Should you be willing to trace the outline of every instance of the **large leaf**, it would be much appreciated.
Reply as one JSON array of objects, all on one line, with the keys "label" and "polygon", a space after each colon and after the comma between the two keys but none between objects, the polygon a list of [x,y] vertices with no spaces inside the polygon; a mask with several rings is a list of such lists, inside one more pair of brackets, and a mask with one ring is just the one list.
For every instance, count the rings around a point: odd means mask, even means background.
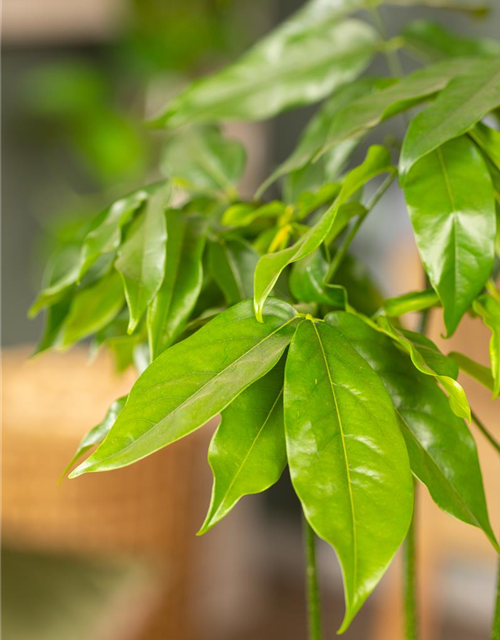
[{"label": "large leaf", "polygon": [[246,388],[264,375],[275,365],[290,342],[299,319],[291,305],[272,299],[266,306],[265,324],[258,323],[254,316],[251,301],[245,301],[222,313],[190,337],[167,350],[152,362],[132,388],[128,402],[106,439],[93,455],[72,473],[71,478],[86,472],[102,471],[123,467],[141,459],[196,430],[225,408]]},{"label": "large leaf", "polygon": [[130,313],[128,330],[131,334],[137,326],[144,312],[153,299],[161,285],[164,278],[166,253],[166,242],[167,236],[164,210],[167,203],[167,195],[164,191],[160,191],[150,198],[144,210],[137,218],[132,225],[125,241],[120,248],[117,260],[115,264],[117,270],[123,278],[126,298]]},{"label": "large leaf", "polygon": [[162,169],[167,176],[176,181],[183,187],[190,190],[225,192],[230,195],[234,192],[235,186],[245,167],[246,155],[243,146],[238,142],[223,137],[217,127],[206,126],[182,131],[173,135],[168,141],[162,154],[161,165]]},{"label": "large leaf", "polygon": [[441,92],[435,102],[413,118],[407,131],[403,144],[399,166],[401,183],[404,183],[412,166],[420,159],[445,143],[466,133],[487,114],[500,105],[500,56],[477,60],[464,74],[456,78]]},{"label": "large leaf", "polygon": [[339,145],[320,163],[316,163],[307,169],[308,175],[308,183],[304,186],[305,182],[303,172],[298,171],[308,165],[322,146],[330,128],[332,120],[341,109],[352,102],[357,98],[371,93],[375,86],[375,81],[371,78],[363,78],[342,88],[327,101],[313,117],[304,130],[294,151],[271,175],[258,190],[256,198],[281,176],[292,173],[285,186],[288,199],[293,200],[300,188],[312,190],[321,186],[326,182],[335,180],[345,161],[357,144],[357,140],[345,142]]},{"label": "large leaf", "polygon": [[302,259],[309,255],[318,248],[328,235],[335,221],[340,206],[346,201],[367,182],[382,173],[392,171],[389,152],[383,147],[374,145],[369,150],[364,162],[347,174],[340,192],[333,204],[324,214],[317,223],[306,232],[294,245],[275,253],[264,255],[259,261],[255,272],[254,287],[254,305],[257,318],[261,320],[263,304],[272,291],[280,275],[287,265]]},{"label": "large leaf", "polygon": [[388,337],[374,330],[352,314],[335,312],[326,317],[327,322],[334,325],[375,370],[381,378],[393,401],[397,413],[399,424],[407,445],[412,470],[418,479],[426,485],[433,499],[441,509],[462,521],[481,528],[498,551],[498,545],[489,521],[480,467],[474,440],[464,421],[453,414],[446,398],[431,377],[424,375],[413,366],[408,356],[397,349]]},{"label": "large leaf", "polygon": [[58,343],[63,349],[68,347],[106,326],[119,312],[125,303],[120,276],[113,270],[109,275],[100,280],[94,285],[76,292],[71,301],[71,305],[62,326]]},{"label": "large leaf", "polygon": [[500,294],[492,285],[489,289],[490,293],[480,295],[473,303],[473,309],[482,319],[484,323],[490,330],[492,334],[489,345],[489,351],[491,370],[494,382],[493,394],[496,398],[500,393]]},{"label": "large leaf", "polygon": [[500,55],[500,44],[497,40],[482,38],[469,38],[461,36],[446,29],[440,24],[426,20],[417,20],[407,25],[403,31],[402,35],[405,41],[405,46],[418,54],[422,54],[427,58],[433,60],[449,57],[478,56]]},{"label": "large leaf", "polygon": [[244,391],[222,412],[221,422],[211,442],[208,459],[214,475],[214,483],[210,508],[199,534],[205,533],[230,512],[241,497],[261,492],[277,482],[286,465],[286,451],[283,418],[284,361]]},{"label": "large leaf", "polygon": [[77,450],[60,478],[65,476],[77,461],[94,446],[102,443],[121,412],[127,401],[128,396],[123,396],[114,401],[110,406],[103,420],[89,431],[82,439],[78,446]]},{"label": "large leaf", "polygon": [[475,297],[479,294],[490,274],[494,259],[495,225],[495,208],[492,183],[485,162],[471,140],[465,136],[448,142],[433,152],[420,159],[413,167],[404,184],[404,192],[415,234],[418,249],[431,283],[439,296],[444,308],[444,318],[448,336],[454,332],[461,318]]},{"label": "large leaf", "polygon": [[147,320],[149,344],[152,360],[162,353],[176,339],[183,329],[196,303],[201,289],[203,278],[202,258],[206,239],[206,221],[198,216],[187,217],[181,210],[168,210],[166,214],[167,226],[167,256],[164,280],[148,311]]},{"label": "large leaf", "polygon": [[331,123],[313,157],[329,151],[333,147],[349,139],[358,138],[381,122],[402,112],[412,107],[441,90],[456,76],[463,73],[472,65],[473,61],[465,59],[453,59],[439,62],[422,69],[418,70],[385,88],[355,100],[338,111]]},{"label": "large leaf", "polygon": [[189,123],[228,120],[260,120],[269,118],[288,108],[317,102],[331,93],[340,86],[355,79],[366,67],[374,54],[376,46],[376,33],[368,24],[357,20],[338,21],[338,11],[327,3],[313,3],[258,43],[238,61],[214,75],[194,83],[172,101],[164,113],[153,123],[159,126],[175,127]]},{"label": "large leaf", "polygon": [[209,262],[210,270],[214,279],[223,292],[229,305],[251,297],[253,293],[253,280],[255,268],[260,255],[244,240],[237,238],[230,238],[226,239],[221,237],[216,241],[209,244]]},{"label": "large leaf", "polygon": [[408,457],[390,398],[378,377],[338,330],[325,323],[305,321],[298,328],[292,342],[286,364],[284,405],[287,452],[291,478],[308,520],[315,532],[335,548],[343,571],[346,602],[346,613],[340,632],[344,631],[382,576],[405,536],[412,517],[413,505],[413,489]]}]

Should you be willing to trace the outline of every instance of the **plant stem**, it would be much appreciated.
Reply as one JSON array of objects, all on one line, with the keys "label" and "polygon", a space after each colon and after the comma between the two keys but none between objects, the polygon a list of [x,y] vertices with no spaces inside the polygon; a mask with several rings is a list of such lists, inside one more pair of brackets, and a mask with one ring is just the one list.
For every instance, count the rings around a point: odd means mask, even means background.
[{"label": "plant stem", "polygon": [[304,539],[306,562],[306,585],[308,616],[309,640],[321,640],[322,635],[321,630],[321,621],[319,593],[317,574],[316,559],[315,534],[304,515],[303,522]]},{"label": "plant stem", "polygon": [[492,627],[491,640],[498,640],[500,637],[500,560],[498,561],[497,582],[497,588],[495,608]]},{"label": "plant stem", "polygon": [[471,411],[471,416],[473,421],[484,436],[486,438],[500,455],[500,444],[493,436],[485,426],[474,411]]},{"label": "plant stem", "polygon": [[366,217],[382,197],[395,179],[397,173],[392,173],[386,179],[375,193],[371,200],[366,207],[366,212],[359,216],[355,223],[350,229],[337,253],[335,255],[324,278],[324,283],[329,283],[337,271],[345,256],[353,240]]},{"label": "plant stem", "polygon": [[[405,640],[418,640],[418,609],[416,575],[416,545],[417,531],[416,524],[417,520],[418,498],[418,487],[416,481],[414,484],[414,510],[412,520],[409,528],[404,547],[404,583],[403,587],[404,591],[404,636]],[[422,310],[419,320],[418,331],[425,335],[428,327],[430,308]],[[428,278],[425,274],[425,289],[429,286]]]},{"label": "plant stem", "polygon": [[[385,54],[390,73],[394,77],[403,77],[403,70],[397,52],[392,50],[386,50]],[[388,40],[388,36],[384,21],[379,9],[375,5],[371,9],[375,24],[383,40],[387,42]]]},{"label": "plant stem", "polygon": [[415,500],[413,517],[407,535],[404,548],[404,635],[405,640],[417,640],[418,636],[418,626],[416,586],[416,528],[417,506],[417,487],[415,482],[414,488],[415,490]]}]

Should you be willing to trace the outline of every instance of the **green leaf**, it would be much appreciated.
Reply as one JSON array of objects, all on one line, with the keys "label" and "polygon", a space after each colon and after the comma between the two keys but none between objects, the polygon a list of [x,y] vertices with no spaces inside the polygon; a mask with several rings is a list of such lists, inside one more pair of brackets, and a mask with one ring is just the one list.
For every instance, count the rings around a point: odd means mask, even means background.
[{"label": "green leaf", "polygon": [[101,329],[114,319],[122,308],[125,301],[120,276],[113,270],[109,275],[98,281],[95,285],[76,291],[71,301],[71,306],[62,326],[58,345],[64,349]]},{"label": "green leaf", "polygon": [[379,378],[338,330],[325,323],[305,321],[298,328],[292,342],[286,364],[284,397],[287,452],[292,482],[308,520],[315,532],[335,548],[343,571],[346,605],[346,613],[340,632],[345,631],[361,606],[381,578],[406,534],[413,512],[413,489],[408,457],[390,398]]},{"label": "green leaf", "polygon": [[323,3],[312,3],[258,43],[239,60],[216,74],[194,83],[172,101],[163,114],[152,123],[157,126],[177,127],[185,124],[227,120],[261,120],[269,118],[287,109],[317,102],[330,94],[342,85],[352,81],[367,67],[375,51],[377,37],[375,31],[366,23],[356,20],[338,21],[336,8]]},{"label": "green leaf", "polygon": [[412,470],[416,477],[426,485],[435,503],[444,511],[464,522],[481,528],[498,552],[500,550],[489,521],[485,495],[475,442],[464,421],[453,414],[446,398],[432,378],[421,373],[412,364],[408,356],[397,349],[389,337],[374,330],[352,314],[333,312],[327,316],[326,321],[336,327],[378,374],[392,398],[400,427],[406,442]]},{"label": "green leaf", "polygon": [[459,371],[456,363],[442,354],[433,342],[421,334],[404,330],[399,330],[390,323],[385,316],[377,318],[379,329],[396,342],[402,350],[409,354],[413,364],[420,372],[434,377],[449,394],[449,400],[452,411],[459,417],[464,418],[470,421],[471,415],[469,404],[464,390],[456,380]]},{"label": "green leaf", "polygon": [[480,122],[468,132],[470,137],[474,140],[498,170],[500,172],[500,132]]},{"label": "green leaf", "polygon": [[276,218],[284,214],[286,207],[285,203],[276,200],[257,207],[249,203],[237,203],[227,208],[222,217],[221,223],[226,226],[239,227],[247,226],[259,219],[264,218]]},{"label": "green leaf", "polygon": [[167,256],[164,280],[149,309],[147,317],[148,337],[152,360],[172,344],[182,331],[195,305],[201,290],[203,279],[203,269],[202,260],[206,238],[206,221],[199,216],[187,216],[180,210],[166,210],[167,228]]},{"label": "green leaf", "polygon": [[339,110],[331,122],[329,127],[313,157],[317,158],[344,141],[354,138],[358,139],[383,121],[396,115],[418,104],[444,88],[454,77],[465,72],[468,68],[472,66],[474,61],[465,59],[453,59],[442,61],[416,71],[384,88],[361,97]]},{"label": "green leaf", "polygon": [[254,285],[254,305],[257,319],[261,320],[263,304],[272,291],[282,271],[290,264],[306,257],[318,248],[328,235],[335,222],[339,208],[346,201],[367,182],[382,173],[392,171],[389,152],[383,146],[373,145],[369,150],[365,161],[347,174],[338,197],[317,223],[293,245],[281,251],[262,256],[256,266]]},{"label": "green leaf", "polygon": [[104,471],[129,465],[180,439],[199,428],[224,409],[245,389],[268,372],[278,361],[291,340],[298,320],[295,310],[284,302],[274,299],[268,301],[264,324],[258,323],[254,317],[251,301],[245,301],[222,313],[190,337],[172,347],[155,359],[139,378],[132,389],[126,406],[106,439],[93,455],[71,473],[72,478],[87,472]]},{"label": "green leaf", "polygon": [[347,302],[347,296],[345,288],[339,285],[325,284],[324,280],[328,270],[328,263],[319,249],[299,262],[295,263],[291,271],[289,282],[290,289],[294,297],[300,302],[325,304],[334,308],[345,309]]},{"label": "green leaf", "polygon": [[141,189],[117,201],[107,208],[102,216],[102,221],[86,235],[82,246],[78,276],[80,280],[90,267],[103,254],[112,252],[118,249],[121,241],[121,231],[124,225],[130,220],[132,216],[148,198],[148,191]]},{"label": "green leaf", "polygon": [[63,298],[75,284],[80,281],[92,266],[101,256],[111,253],[117,249],[121,240],[121,230],[133,214],[150,195],[159,189],[167,189],[165,182],[153,184],[133,192],[117,201],[99,213],[91,223],[90,228],[85,237],[80,251],[72,256],[72,261],[68,261],[64,270],[60,271],[58,278],[51,278],[50,284],[43,289],[29,311],[30,318],[34,316],[43,308],[55,304]]},{"label": "green leaf", "polygon": [[440,24],[427,20],[420,19],[410,23],[405,27],[402,33],[406,47],[430,60],[437,60],[448,57],[481,56],[500,55],[500,43],[496,40],[484,38],[467,38],[447,30]]},{"label": "green leaf", "polygon": [[57,346],[62,328],[69,311],[71,305],[71,301],[70,297],[66,297],[53,305],[47,309],[43,334],[34,351],[33,355],[37,355],[48,349]]},{"label": "green leaf", "polygon": [[398,317],[407,313],[416,312],[431,308],[439,304],[439,298],[435,292],[431,289],[427,289],[422,291],[410,292],[397,297],[389,298],[384,301],[383,308],[386,314],[391,317]]},{"label": "green leaf", "polygon": [[184,130],[172,136],[167,142],[164,148],[161,160],[161,168],[166,175],[188,190],[203,191],[220,191],[232,194],[238,181],[242,174],[245,167],[246,155],[244,148],[239,142],[225,138],[217,127],[206,126]]},{"label": "green leaf", "polygon": [[260,196],[267,188],[283,175],[290,174],[284,188],[288,201],[295,201],[298,194],[305,189],[314,190],[322,186],[325,182],[335,180],[358,141],[349,141],[336,146],[328,156],[320,163],[315,163],[308,167],[317,152],[322,146],[330,128],[332,120],[343,107],[353,102],[356,98],[371,93],[375,86],[375,80],[370,78],[362,78],[338,90],[319,110],[310,121],[301,135],[297,146],[293,152],[272,174],[257,191],[256,197]]},{"label": "green leaf", "polygon": [[210,444],[208,459],[214,475],[214,482],[210,507],[204,523],[197,535],[205,533],[230,512],[242,496],[263,492],[278,481],[286,465],[286,453],[283,416],[284,361],[271,370],[268,374],[243,391],[223,412],[221,422]]},{"label": "green leaf", "polygon": [[114,401],[109,408],[103,420],[89,431],[83,438],[80,443],[75,454],[62,474],[61,479],[68,474],[69,471],[78,460],[94,446],[102,443],[106,437],[127,402],[128,396],[123,396]]},{"label": "green leaf", "polygon": [[130,314],[128,332],[132,333],[137,326],[144,312],[153,299],[161,285],[164,278],[166,254],[166,244],[167,236],[164,210],[167,204],[167,200],[165,191],[160,191],[149,199],[145,208],[132,224],[124,243],[120,247],[115,267],[122,276],[125,290],[125,294]]},{"label": "green leaf", "polygon": [[399,165],[400,179],[403,185],[413,164],[445,143],[466,133],[486,115],[500,105],[500,57],[491,58],[478,60],[461,75],[450,82],[440,94],[434,103],[416,115],[411,121],[404,140]]},{"label": "green leaf", "polygon": [[449,352],[448,357],[454,360],[458,365],[461,371],[462,371],[480,383],[492,392],[494,391],[494,380],[490,369],[480,364],[463,354],[456,352]]},{"label": "green leaf", "polygon": [[255,268],[260,255],[255,251],[251,245],[242,239],[236,238],[230,238],[226,239],[221,237],[215,242],[210,243],[208,255],[210,271],[215,281],[223,292],[229,306],[230,305],[253,296],[253,280]]},{"label": "green leaf", "polygon": [[496,291],[490,288],[491,294],[484,294],[479,296],[473,303],[473,310],[482,318],[483,322],[491,331],[492,335],[489,345],[489,351],[491,370],[494,382],[493,397],[497,397],[500,393],[500,294]]},{"label": "green leaf", "polygon": [[444,310],[444,319],[448,335],[453,334],[460,320],[474,298],[480,293],[493,268],[495,233],[495,207],[493,189],[487,167],[480,153],[470,139],[462,137],[448,142],[433,152],[420,159],[413,167],[404,184],[404,192],[419,251],[431,283],[442,303]]},{"label": "green leaf", "polygon": [[350,254],[346,254],[343,259],[335,275],[334,280],[336,284],[341,285],[346,289],[349,301],[349,305],[363,314],[372,315],[379,310],[383,302],[383,297],[373,280],[369,271],[363,263]]}]

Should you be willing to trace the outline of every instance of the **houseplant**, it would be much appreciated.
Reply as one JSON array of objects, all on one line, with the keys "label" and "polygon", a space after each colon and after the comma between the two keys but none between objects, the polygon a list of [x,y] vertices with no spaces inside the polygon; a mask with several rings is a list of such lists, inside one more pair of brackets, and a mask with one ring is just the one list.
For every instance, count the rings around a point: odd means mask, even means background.
[{"label": "houseplant", "polygon": [[[67,348],[90,335],[94,347],[111,346],[121,368],[135,362],[142,373],[128,396],[115,401],[104,420],[84,437],[69,469],[96,443],[98,447],[69,477],[124,467],[190,434],[220,412],[223,417],[208,451],[214,478],[212,501],[200,534],[210,530],[245,495],[262,491],[277,481],[287,464],[304,513],[311,640],[321,636],[315,564],[314,533],[334,547],[343,571],[346,611],[340,633],[349,625],[405,540],[405,588],[406,638],[418,637],[414,588],[414,477],[425,486],[438,506],[451,515],[482,530],[498,553],[500,547],[489,521],[476,447],[467,423],[473,420],[499,453],[500,446],[471,410],[457,378],[460,369],[479,380],[497,397],[500,390],[500,294],[494,282],[499,265],[500,135],[496,128],[500,106],[500,43],[491,40],[463,38],[431,22],[409,23],[400,35],[387,40],[377,0],[313,0],[226,69],[196,82],[175,97],[149,125],[169,132],[160,164],[164,178],[115,201],[92,221],[78,253],[56,255],[31,313],[47,308],[46,328],[38,349]],[[362,224],[393,184],[403,191],[426,276],[425,288],[385,301],[360,271],[348,249]],[[325,100],[302,134],[297,147],[248,201],[241,198],[236,185],[246,162],[241,144],[224,137],[218,124],[231,120],[264,120],[290,108]],[[489,369],[457,353],[444,355],[425,335],[429,310],[440,307],[449,338],[467,312],[480,316],[492,332]],[[355,150],[376,134],[378,125],[402,112],[406,118],[404,139],[370,145],[361,164],[349,163]],[[388,0],[387,4],[436,6],[476,13],[483,9],[454,0]],[[377,54],[387,56],[388,77],[361,76]],[[409,312],[420,312],[420,332],[407,331],[400,318]],[[398,56],[400,52],[419,60],[418,70],[404,76]],[[269,186],[281,180],[282,199],[265,198]],[[492,638],[499,637],[500,612],[497,608]]]}]

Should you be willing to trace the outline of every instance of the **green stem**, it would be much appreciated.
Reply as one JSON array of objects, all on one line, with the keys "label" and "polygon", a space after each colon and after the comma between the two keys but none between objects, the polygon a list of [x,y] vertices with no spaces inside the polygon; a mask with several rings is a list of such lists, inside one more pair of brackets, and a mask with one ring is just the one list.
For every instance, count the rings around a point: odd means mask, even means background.
[{"label": "green stem", "polygon": [[[393,77],[403,77],[403,70],[397,52],[391,49],[385,51],[385,54],[390,72]],[[387,42],[388,40],[388,36],[384,21],[378,7],[374,6],[371,9],[375,24],[383,40]]]},{"label": "green stem", "polygon": [[417,505],[417,487],[415,483],[415,500],[413,517],[409,528],[404,547],[404,636],[405,640],[417,640],[418,636],[418,626],[416,586],[416,527]]},{"label": "green stem", "polygon": [[329,283],[335,275],[347,252],[353,240],[366,217],[382,197],[395,179],[396,174],[395,172],[390,174],[375,193],[371,200],[366,207],[366,212],[359,216],[354,225],[353,224],[339,249],[335,255],[324,278],[324,283]]},{"label": "green stem", "polygon": [[491,640],[498,640],[500,637],[500,561],[498,562],[497,583],[497,588],[496,599],[492,630],[491,636]]},{"label": "green stem", "polygon": [[306,586],[308,613],[309,640],[321,640],[322,635],[321,630],[321,619],[319,593],[316,563],[316,557],[315,536],[314,532],[304,516],[303,517],[304,540],[306,561]]},{"label": "green stem", "polygon": [[497,441],[485,426],[474,411],[471,411],[471,416],[473,421],[484,436],[486,438],[500,455],[500,445]]}]

